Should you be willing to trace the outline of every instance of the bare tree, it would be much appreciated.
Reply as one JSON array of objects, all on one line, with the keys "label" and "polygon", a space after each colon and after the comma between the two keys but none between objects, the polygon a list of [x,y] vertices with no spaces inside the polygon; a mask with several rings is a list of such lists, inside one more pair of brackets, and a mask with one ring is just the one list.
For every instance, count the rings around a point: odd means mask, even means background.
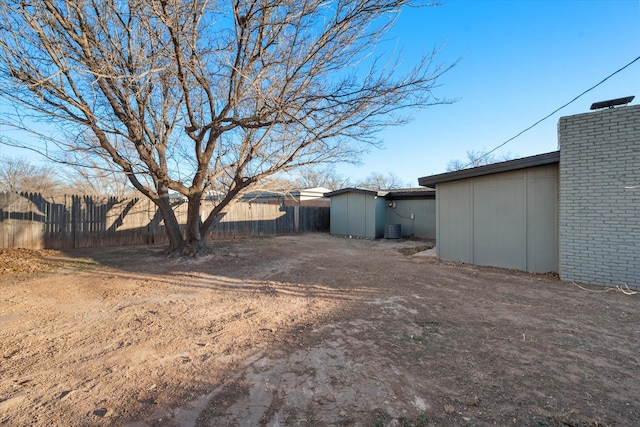
[{"label": "bare tree", "polygon": [[26,160],[21,158],[0,158],[0,190],[19,192],[27,192],[38,193],[49,196],[57,194],[62,189],[63,185],[54,168],[46,166],[40,166],[33,164]]},{"label": "bare tree", "polygon": [[311,166],[304,167],[297,171],[298,177],[295,181],[298,188],[324,187],[333,190],[348,187],[352,185],[350,179],[343,176],[336,172],[334,165],[328,165],[323,167]]},{"label": "bare tree", "polygon": [[66,190],[68,194],[73,194],[93,196],[103,196],[116,197],[121,199],[135,197],[136,192],[131,186],[127,185],[126,177],[119,173],[98,168],[93,169],[85,168],[77,168],[64,175],[67,179]]},{"label": "bare tree", "polygon": [[[67,164],[75,165],[75,167],[69,168],[65,168],[61,171],[61,175],[65,178],[67,190],[69,194],[76,194],[94,196],[105,196],[123,198],[130,198],[135,196],[137,192],[130,184],[127,176],[117,169],[113,163],[107,161],[101,156],[93,155],[92,151],[80,150],[72,150],[66,152],[60,160]],[[90,140],[92,136],[88,135],[86,139]],[[83,143],[87,140],[83,139]]]},{"label": "bare tree", "polygon": [[[413,68],[400,74],[397,56],[374,51],[403,6],[416,6],[412,0],[236,0],[229,2],[217,0],[0,0],[0,94],[17,106],[13,117],[4,109],[4,124],[35,130],[21,115],[25,110],[59,124],[64,139],[40,132],[64,151],[83,151],[113,163],[137,190],[156,204],[165,224],[172,252],[192,255],[203,247],[202,237],[230,208],[233,203],[256,183],[278,172],[327,161],[354,161],[362,151],[376,144],[375,133],[385,126],[403,124],[408,118],[401,114],[409,109],[447,102],[431,96],[437,80],[449,67],[433,66],[434,51],[420,59]],[[169,201],[169,190],[183,194],[188,200],[187,224],[183,235]],[[220,201],[211,212],[201,212],[201,201],[213,184],[222,186]],[[48,150],[45,155],[63,161]]]},{"label": "bare tree", "polygon": [[381,190],[394,190],[409,187],[406,183],[403,183],[399,177],[392,173],[383,174],[378,172],[374,172],[364,179],[355,183],[357,188],[367,189],[376,191]]},{"label": "bare tree", "polygon": [[470,150],[466,152],[467,158],[466,160],[453,160],[448,163],[446,169],[448,171],[455,171],[475,167],[491,164],[503,161],[511,160],[515,157],[510,153],[504,153],[498,156],[483,150],[480,151]]}]

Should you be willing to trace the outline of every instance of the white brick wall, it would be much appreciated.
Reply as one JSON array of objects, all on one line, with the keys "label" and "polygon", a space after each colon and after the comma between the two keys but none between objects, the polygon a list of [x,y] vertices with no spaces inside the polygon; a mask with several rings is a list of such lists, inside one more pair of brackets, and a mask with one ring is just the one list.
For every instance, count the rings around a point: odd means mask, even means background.
[{"label": "white brick wall", "polygon": [[603,110],[561,118],[558,125],[560,149],[559,260],[560,277],[565,280],[612,286],[627,284],[631,288],[640,289],[640,188],[630,189],[625,187],[640,186],[640,105]]}]

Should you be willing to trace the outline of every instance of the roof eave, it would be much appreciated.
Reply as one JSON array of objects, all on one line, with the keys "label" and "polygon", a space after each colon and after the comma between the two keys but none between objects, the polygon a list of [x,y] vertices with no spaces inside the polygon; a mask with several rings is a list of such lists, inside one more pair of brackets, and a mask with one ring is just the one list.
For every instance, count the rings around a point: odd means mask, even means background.
[{"label": "roof eave", "polygon": [[387,200],[425,199],[435,198],[435,191],[430,189],[425,189],[421,191],[390,191],[386,196]]},{"label": "roof eave", "polygon": [[330,197],[342,194],[349,193],[357,193],[371,195],[376,196],[380,196],[380,197],[384,196],[389,192],[383,191],[377,191],[373,190],[361,189],[349,187],[350,188],[345,188],[326,193],[324,193],[324,197]]},{"label": "roof eave", "polygon": [[418,179],[419,185],[426,187],[434,188],[437,184],[459,180],[483,176],[533,167],[556,163],[560,161],[560,151],[553,152],[502,162],[477,167],[423,177]]}]

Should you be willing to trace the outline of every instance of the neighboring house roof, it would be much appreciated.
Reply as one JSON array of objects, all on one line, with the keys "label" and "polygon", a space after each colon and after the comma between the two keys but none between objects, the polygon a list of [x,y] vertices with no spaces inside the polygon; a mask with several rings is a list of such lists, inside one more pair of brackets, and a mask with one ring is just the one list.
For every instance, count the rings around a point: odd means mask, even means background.
[{"label": "neighboring house roof", "polygon": [[560,162],[560,150],[552,152],[533,156],[471,168],[418,178],[418,182],[421,186],[434,188],[436,184],[499,173],[556,163]]},{"label": "neighboring house roof", "polygon": [[280,190],[253,192],[248,193],[243,196],[244,199],[255,199],[280,197],[289,198],[296,198],[300,200],[306,200],[319,199],[325,197],[326,192],[331,191],[327,188],[323,187],[313,187],[313,188],[290,190],[284,189]]},{"label": "neighboring house roof", "polygon": [[371,195],[379,197],[384,197],[390,200],[407,199],[424,197],[429,198],[435,197],[435,191],[431,189],[419,188],[400,189],[384,191],[380,191],[354,188],[345,188],[337,190],[324,194],[326,197],[330,197],[348,193],[357,193]]},{"label": "neighboring house roof", "polygon": [[301,189],[300,192],[315,193],[319,193],[323,194],[329,191],[330,191],[330,189],[325,187],[313,187],[309,188]]},{"label": "neighboring house roof", "polygon": [[298,191],[291,192],[292,195],[297,196],[302,200],[304,199],[308,199],[323,198],[326,192],[331,191],[325,187],[314,187],[312,188],[302,189]]},{"label": "neighboring house roof", "polygon": [[[292,199],[296,199],[303,201],[322,199],[325,197],[325,193],[329,191],[329,189],[324,187],[315,187],[311,188],[292,190],[279,190],[250,192],[243,195],[241,199],[246,201],[249,200],[281,198]],[[171,193],[169,198],[176,199],[187,199],[179,193]],[[220,199],[223,197],[222,193],[217,195],[210,195],[205,198],[208,200]]]}]

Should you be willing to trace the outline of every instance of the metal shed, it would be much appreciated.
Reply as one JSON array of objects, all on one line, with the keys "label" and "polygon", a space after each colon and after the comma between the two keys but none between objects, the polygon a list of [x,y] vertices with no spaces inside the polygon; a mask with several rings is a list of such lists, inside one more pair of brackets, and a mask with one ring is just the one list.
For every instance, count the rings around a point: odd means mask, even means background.
[{"label": "metal shed", "polygon": [[419,185],[436,188],[437,192],[436,205],[436,238],[438,259],[509,268],[541,273],[558,271],[558,199],[559,151],[535,156],[442,174],[419,178]]},{"label": "metal shed", "polygon": [[384,197],[387,192],[382,192],[352,188],[347,188],[324,194],[331,199],[330,226],[330,234],[366,238],[378,238],[384,235],[386,201]]}]

